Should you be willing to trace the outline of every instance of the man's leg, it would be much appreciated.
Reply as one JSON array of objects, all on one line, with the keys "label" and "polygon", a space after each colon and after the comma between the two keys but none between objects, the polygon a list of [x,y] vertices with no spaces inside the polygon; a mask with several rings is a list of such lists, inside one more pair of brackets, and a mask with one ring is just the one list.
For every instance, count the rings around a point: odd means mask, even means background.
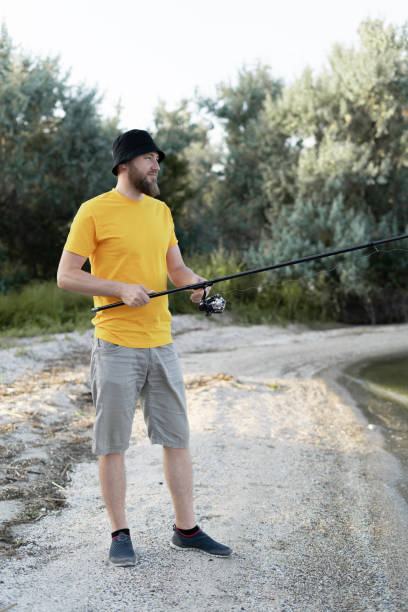
[{"label": "man's leg", "polygon": [[188,447],[189,430],[186,407],[185,388],[179,361],[172,344],[152,348],[149,374],[142,395],[142,404],[149,437],[152,442],[163,446],[163,464],[166,481],[172,497],[175,514],[175,524],[170,545],[177,550],[199,550],[215,556],[229,556],[232,552],[230,548],[213,540],[195,523],[193,503],[193,475],[192,464]]},{"label": "man's leg", "polygon": [[177,526],[181,529],[191,529],[196,525],[194,517],[193,500],[193,475],[191,458],[188,448],[172,448],[163,446],[163,464],[166,481],[172,497],[175,513],[175,521]]},{"label": "man's leg", "polygon": [[232,551],[229,547],[219,543],[211,538],[196,525],[193,507],[193,481],[192,464],[188,448],[179,449],[163,446],[163,463],[166,480],[171,493],[176,517],[171,546],[179,550],[199,550],[211,555],[223,557],[231,556]]},{"label": "man's leg", "polygon": [[109,553],[109,560],[116,566],[135,566],[136,558],[132,544],[125,513],[126,483],[124,454],[129,445],[135,408],[139,392],[146,378],[148,350],[134,350],[96,338],[94,342],[91,363],[91,373],[92,393],[96,414],[94,426],[94,439],[93,450],[99,457],[99,472],[101,489],[112,528],[112,538]]},{"label": "man's leg", "polygon": [[125,510],[126,484],[124,453],[113,453],[99,456],[99,474],[102,493],[107,511],[112,525],[112,540],[109,555],[109,560],[116,566],[135,566],[136,558],[127,526]]},{"label": "man's leg", "polygon": [[125,511],[126,483],[124,453],[117,453],[99,456],[99,476],[101,489],[105,504],[112,526],[112,532],[128,527]]}]

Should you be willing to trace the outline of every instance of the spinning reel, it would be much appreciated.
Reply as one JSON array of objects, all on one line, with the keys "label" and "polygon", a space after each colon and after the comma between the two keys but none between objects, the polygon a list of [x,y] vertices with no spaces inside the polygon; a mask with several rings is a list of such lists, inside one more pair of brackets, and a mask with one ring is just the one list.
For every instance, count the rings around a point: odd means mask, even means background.
[{"label": "spinning reel", "polygon": [[226,300],[219,294],[209,297],[206,296],[206,291],[207,287],[204,287],[203,295],[201,301],[199,305],[199,310],[205,312],[207,317],[213,314],[223,313],[225,309],[226,305]]}]

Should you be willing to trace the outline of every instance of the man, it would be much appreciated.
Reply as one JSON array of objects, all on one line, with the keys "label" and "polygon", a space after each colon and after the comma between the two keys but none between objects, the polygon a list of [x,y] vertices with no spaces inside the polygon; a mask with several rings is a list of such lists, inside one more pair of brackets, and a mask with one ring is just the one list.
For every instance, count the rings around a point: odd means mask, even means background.
[{"label": "man", "polygon": [[[117,187],[82,204],[73,222],[59,265],[57,279],[59,288],[94,296],[95,305],[99,306],[122,299],[125,306],[98,312],[94,319],[95,333],[91,361],[91,379],[95,416],[93,449],[99,459],[99,475],[102,493],[112,528],[112,541],[109,554],[110,561],[117,566],[135,565],[135,557],[125,511],[126,480],[124,454],[129,445],[134,411],[140,397],[150,443],[163,445],[164,472],[174,505],[175,517],[171,547],[178,549],[196,549],[217,556],[230,556],[231,549],[213,540],[195,524],[193,506],[193,476],[188,444],[189,429],[186,412],[184,383],[178,359],[172,344],[167,295],[150,300],[149,294],[166,290],[168,276],[177,287],[205,280],[185,265],[179,249],[169,208],[155,197],[159,195],[157,180],[160,164],[165,156],[145,130],[131,130],[117,137],[113,144],[113,174],[117,175]],[[200,301],[203,291],[196,289],[189,298],[196,303]],[[88,257],[91,264],[91,274],[81,269]]]}]

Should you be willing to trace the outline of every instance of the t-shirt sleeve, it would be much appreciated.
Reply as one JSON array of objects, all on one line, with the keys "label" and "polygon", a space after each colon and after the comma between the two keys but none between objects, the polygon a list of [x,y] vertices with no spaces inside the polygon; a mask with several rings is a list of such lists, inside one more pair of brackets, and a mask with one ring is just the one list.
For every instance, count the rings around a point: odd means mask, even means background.
[{"label": "t-shirt sleeve", "polygon": [[66,242],[64,248],[66,250],[84,257],[88,257],[93,253],[96,248],[97,244],[95,222],[89,206],[83,204],[79,209],[71,225],[70,231]]},{"label": "t-shirt sleeve", "polygon": [[174,223],[172,217],[170,209],[168,209],[169,220],[171,227],[171,235],[170,240],[168,245],[168,249],[172,247],[178,243],[178,240],[175,233]]}]

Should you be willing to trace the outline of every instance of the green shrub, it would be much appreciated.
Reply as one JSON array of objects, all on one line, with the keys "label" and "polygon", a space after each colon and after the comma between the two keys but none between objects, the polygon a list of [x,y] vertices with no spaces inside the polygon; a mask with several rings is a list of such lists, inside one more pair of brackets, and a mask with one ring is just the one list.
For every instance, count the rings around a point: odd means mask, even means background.
[{"label": "green shrub", "polygon": [[[217,283],[213,286],[211,293],[221,293],[227,302],[227,311],[237,323],[247,324],[268,323],[284,324],[293,321],[306,323],[316,321],[334,321],[338,315],[337,297],[323,280],[315,279],[313,284],[302,280],[279,279],[272,273],[260,273]],[[92,298],[59,289],[54,281],[29,283],[20,290],[14,290],[0,296],[0,332],[1,336],[29,336],[39,334],[64,332],[91,328],[92,312]],[[206,278],[217,278],[243,271],[244,267],[235,254],[218,249],[209,256],[197,255],[190,258],[186,257],[186,263],[195,271]],[[190,291],[173,294],[169,296],[170,311],[174,314],[198,314],[198,307],[189,300]]]},{"label": "green shrub", "polygon": [[91,327],[92,314],[89,310],[92,306],[92,298],[61,290],[57,287],[55,282],[33,282],[24,286],[20,291],[14,290],[0,296],[0,333],[4,336],[27,336],[47,332],[54,333],[79,329],[85,329]]},{"label": "green shrub", "polygon": [[[335,321],[339,311],[337,295],[325,282],[322,278],[316,277],[313,283],[300,279],[283,279],[272,272],[250,275],[220,282],[213,286],[211,294],[220,293],[227,301],[226,311],[231,314],[236,322],[248,324],[267,323],[285,324],[292,321],[307,323],[317,321]],[[208,258],[204,255],[196,256],[190,259],[186,258],[186,263],[199,274],[207,278],[217,278],[237,273],[246,269],[243,264],[234,253],[227,254],[222,248],[213,252]],[[188,313],[197,313],[197,307],[191,303],[187,293],[181,292],[169,296],[170,309],[173,314]]]}]

